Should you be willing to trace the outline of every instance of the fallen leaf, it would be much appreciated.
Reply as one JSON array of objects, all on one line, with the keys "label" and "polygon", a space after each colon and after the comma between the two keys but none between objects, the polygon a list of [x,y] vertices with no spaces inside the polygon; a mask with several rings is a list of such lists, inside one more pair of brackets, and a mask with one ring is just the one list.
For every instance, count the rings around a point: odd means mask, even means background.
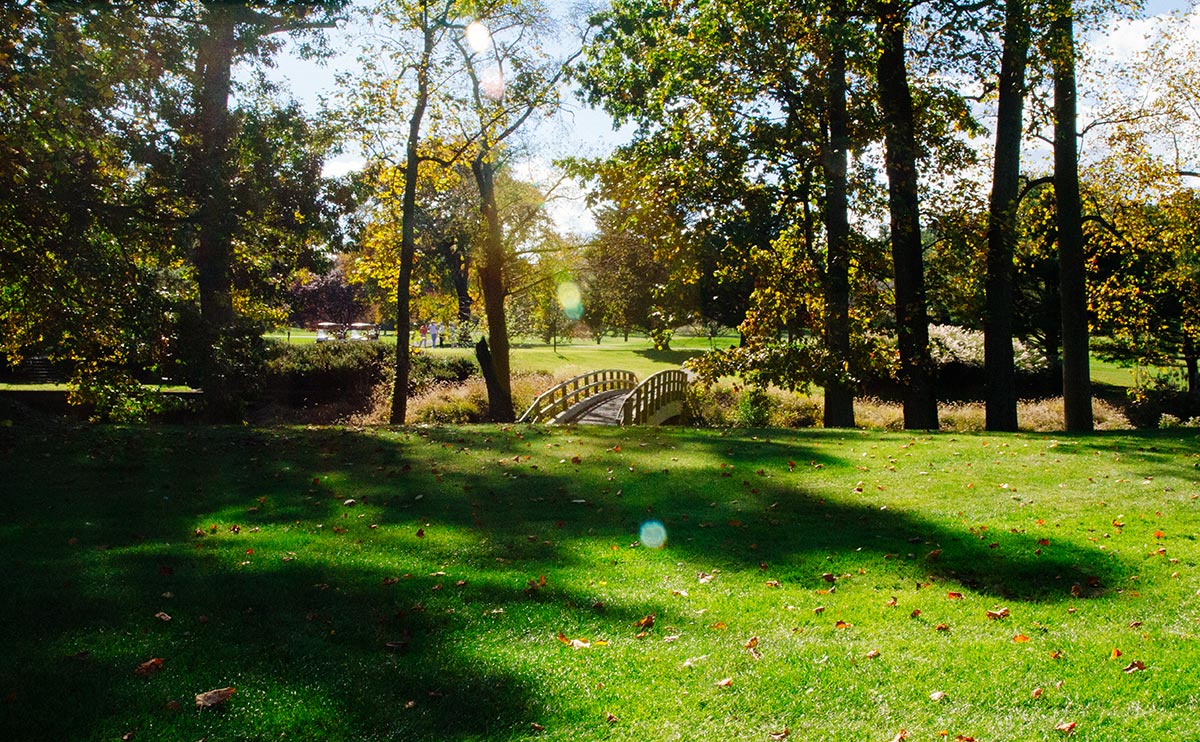
[{"label": "fallen leaf", "polygon": [[160,611],[155,614],[155,617],[164,622],[168,622],[172,620],[170,615],[164,612]]},{"label": "fallen leaf", "polygon": [[606,721],[610,724],[614,724],[618,721],[618,717],[610,712],[606,712]]},{"label": "fallen leaf", "polygon": [[951,591],[947,593],[947,599],[952,600],[962,600],[964,596],[961,592]]},{"label": "fallen leaf", "polygon": [[703,572],[698,573],[698,580],[700,584],[705,584],[710,583],[714,576],[715,575]]},{"label": "fallen leaf", "polygon": [[1018,634],[1011,639],[1015,643],[1026,643],[1032,640],[1029,637],[1023,634]]},{"label": "fallen leaf", "polygon": [[1037,699],[1041,697],[1044,693],[1044,688],[1038,687],[1031,692],[1031,696],[1033,699]]},{"label": "fallen leaf", "polygon": [[1110,654],[1110,659],[1116,659],[1122,656],[1121,650],[1114,648]]},{"label": "fallen leaf", "polygon": [[769,732],[769,739],[774,740],[782,740],[787,738],[790,734],[790,729],[785,727],[783,730],[776,732]]},{"label": "fallen leaf", "polygon": [[1063,650],[1056,650],[1050,654],[1051,659],[1059,660],[1063,658]]},{"label": "fallen leaf", "polygon": [[897,598],[894,596],[884,604],[888,607],[897,607],[898,601],[897,603]]},{"label": "fallen leaf", "polygon": [[765,583],[768,588],[781,588],[781,583],[777,580],[769,580]]},{"label": "fallen leaf", "polygon": [[744,649],[753,649],[758,646],[759,642],[759,637],[755,636],[749,639],[744,645]]},{"label": "fallen leaf", "polygon": [[728,687],[732,686],[733,681],[732,677],[727,677],[716,682],[715,685],[719,687]]},{"label": "fallen leaf", "polygon": [[639,628],[648,629],[653,627],[655,620],[655,614],[652,613],[635,622],[634,626]]},{"label": "fallen leaf", "polygon": [[951,628],[947,625],[949,624],[941,623],[935,626],[935,630],[941,632],[948,632]]},{"label": "fallen leaf", "polygon": [[424,538],[425,534],[423,528],[419,528],[416,533],[417,538]]},{"label": "fallen leaf", "polygon": [[993,620],[997,620],[1005,618],[1009,616],[1009,609],[1003,607],[995,611],[991,610],[986,611],[987,618]]},{"label": "fallen leaf", "polygon": [[908,739],[909,735],[908,730],[902,729],[892,738],[891,742],[901,742],[904,740]]},{"label": "fallen leaf", "polygon": [[210,708],[222,704],[230,698],[234,693],[236,689],[233,687],[226,687],[208,691],[195,695],[195,706],[198,708]]},{"label": "fallen leaf", "polygon": [[914,619],[920,617],[921,613],[920,609],[914,609],[910,614],[910,618]]},{"label": "fallen leaf", "polygon": [[727,623],[719,621],[709,627],[715,630],[723,630],[727,628]]},{"label": "fallen leaf", "polygon": [[946,697],[946,693],[942,691],[935,691],[930,694],[930,699],[936,702],[940,702]]},{"label": "fallen leaf", "polygon": [[134,671],[135,674],[143,677],[151,677],[161,670],[164,660],[161,658],[153,658],[138,665]]},{"label": "fallen leaf", "polygon": [[540,732],[545,730],[545,727],[535,722],[531,722],[531,727],[533,731]]},{"label": "fallen leaf", "polygon": [[880,651],[876,649],[871,649],[866,655],[866,659],[874,659],[880,657]]},{"label": "fallen leaf", "polygon": [[843,620],[838,620],[835,624],[835,629],[849,629],[853,625]]},{"label": "fallen leaf", "polygon": [[1146,669],[1145,663],[1135,660],[1123,669],[1124,674],[1131,674],[1135,672],[1142,671]]},{"label": "fallen leaf", "polygon": [[837,581],[837,577],[831,573],[825,573],[821,576],[824,581],[828,583],[833,583]]},{"label": "fallen leaf", "polygon": [[824,606],[818,606],[813,609],[814,613],[819,615],[820,614],[824,612],[825,608]]},{"label": "fallen leaf", "polygon": [[1056,725],[1055,729],[1063,733],[1068,735],[1072,733],[1075,729],[1077,725],[1076,722],[1064,722]]}]

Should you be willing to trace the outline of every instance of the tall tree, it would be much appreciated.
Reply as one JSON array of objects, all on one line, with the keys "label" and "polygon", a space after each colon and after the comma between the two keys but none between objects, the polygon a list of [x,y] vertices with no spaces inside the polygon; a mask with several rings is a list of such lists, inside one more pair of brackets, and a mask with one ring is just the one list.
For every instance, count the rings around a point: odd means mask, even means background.
[{"label": "tall tree", "polygon": [[1073,0],[1053,0],[1048,30],[1054,92],[1054,179],[1057,214],[1056,221],[1059,251],[1059,269],[1062,321],[1062,370],[1065,426],[1068,431],[1085,432],[1093,429],[1088,330],[1085,249],[1079,181],[1078,148],[1077,97],[1075,70],[1074,15]]},{"label": "tall tree", "polygon": [[938,416],[933,363],[929,347],[928,324],[924,285],[924,269],[920,222],[915,113],[907,71],[906,34],[908,30],[908,6],[900,0],[886,0],[877,4],[877,28],[880,44],[877,62],[877,80],[885,140],[885,167],[888,179],[890,228],[895,280],[897,330],[900,359],[899,379],[904,387],[903,410],[905,429],[938,429]]},{"label": "tall tree", "polygon": [[985,320],[985,374],[987,378],[986,425],[988,430],[1017,431],[1017,399],[1013,347],[1014,277],[1014,256],[1017,237],[1017,217],[1020,183],[1020,161],[1025,91],[1025,74],[1029,44],[1029,25],[1025,10],[1025,0],[1006,0],[1005,15],[999,79],[992,190],[989,205]]}]

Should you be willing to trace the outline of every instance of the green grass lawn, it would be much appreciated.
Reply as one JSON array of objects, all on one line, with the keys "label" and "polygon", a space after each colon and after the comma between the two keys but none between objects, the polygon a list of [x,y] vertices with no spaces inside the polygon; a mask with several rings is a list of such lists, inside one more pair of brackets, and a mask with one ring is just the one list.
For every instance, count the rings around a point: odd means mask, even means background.
[{"label": "green grass lawn", "polygon": [[[136,739],[659,740],[769,740],[789,729],[792,740],[913,740],[1058,740],[1066,723],[1080,740],[1200,740],[1200,594],[1200,438],[1194,432],[1127,435],[921,435],[811,430],[799,432],[481,427],[458,429],[95,428],[0,429],[0,551],[6,607],[0,614],[0,738],[16,740]],[[665,524],[666,548],[640,546],[638,528],[650,520]],[[219,708],[196,709],[194,695],[226,686],[237,691]],[[138,675],[139,666],[158,657],[160,670]]]}]

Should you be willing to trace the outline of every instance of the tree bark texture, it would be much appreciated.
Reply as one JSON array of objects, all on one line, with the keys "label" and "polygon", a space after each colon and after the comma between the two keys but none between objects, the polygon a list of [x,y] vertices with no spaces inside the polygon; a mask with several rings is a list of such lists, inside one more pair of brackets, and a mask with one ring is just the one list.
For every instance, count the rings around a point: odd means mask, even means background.
[{"label": "tree bark texture", "polygon": [[1016,224],[1019,201],[1020,154],[1023,129],[1023,108],[1029,35],[1023,0],[1009,0],[1006,4],[1003,48],[1001,62],[993,182],[989,206],[985,316],[986,429],[997,431],[1016,431],[1018,426],[1016,379],[1013,347],[1014,307],[1014,255],[1017,238]]},{"label": "tree bark texture", "polygon": [[879,4],[878,30],[882,47],[877,62],[878,88],[885,133],[885,165],[889,183],[889,205],[891,240],[895,279],[896,312],[903,404],[904,425],[906,429],[937,429],[939,425],[932,359],[930,355],[919,212],[918,181],[913,100],[907,76],[905,37],[907,11],[899,2],[890,1]]},{"label": "tree bark texture", "polygon": [[827,240],[824,340],[829,353],[840,368],[840,375],[825,384],[823,420],[824,427],[854,427],[854,387],[848,377],[851,355],[849,309],[850,228],[848,218],[848,191],[847,180],[849,137],[847,123],[846,56],[840,21],[833,26],[825,81],[827,132],[823,162],[826,197],[824,218]]},{"label": "tree bark texture", "polygon": [[1062,378],[1065,429],[1072,432],[1085,432],[1093,429],[1090,377],[1084,240],[1078,172],[1077,139],[1077,104],[1073,31],[1072,0],[1057,0],[1050,28],[1052,39],[1051,59],[1054,82],[1054,112],[1055,120],[1054,147],[1056,210],[1056,229],[1059,243],[1062,340]]}]

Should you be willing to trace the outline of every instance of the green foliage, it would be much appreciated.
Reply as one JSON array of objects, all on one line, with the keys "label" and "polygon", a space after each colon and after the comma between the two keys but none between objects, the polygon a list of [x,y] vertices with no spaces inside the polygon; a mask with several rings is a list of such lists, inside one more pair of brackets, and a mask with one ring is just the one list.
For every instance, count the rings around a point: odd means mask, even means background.
[{"label": "green foliage", "polygon": [[267,367],[264,385],[271,395],[284,398],[294,405],[349,400],[367,400],[374,387],[384,379],[384,370],[389,358],[389,347],[377,342],[327,342],[300,345],[277,344]]}]

